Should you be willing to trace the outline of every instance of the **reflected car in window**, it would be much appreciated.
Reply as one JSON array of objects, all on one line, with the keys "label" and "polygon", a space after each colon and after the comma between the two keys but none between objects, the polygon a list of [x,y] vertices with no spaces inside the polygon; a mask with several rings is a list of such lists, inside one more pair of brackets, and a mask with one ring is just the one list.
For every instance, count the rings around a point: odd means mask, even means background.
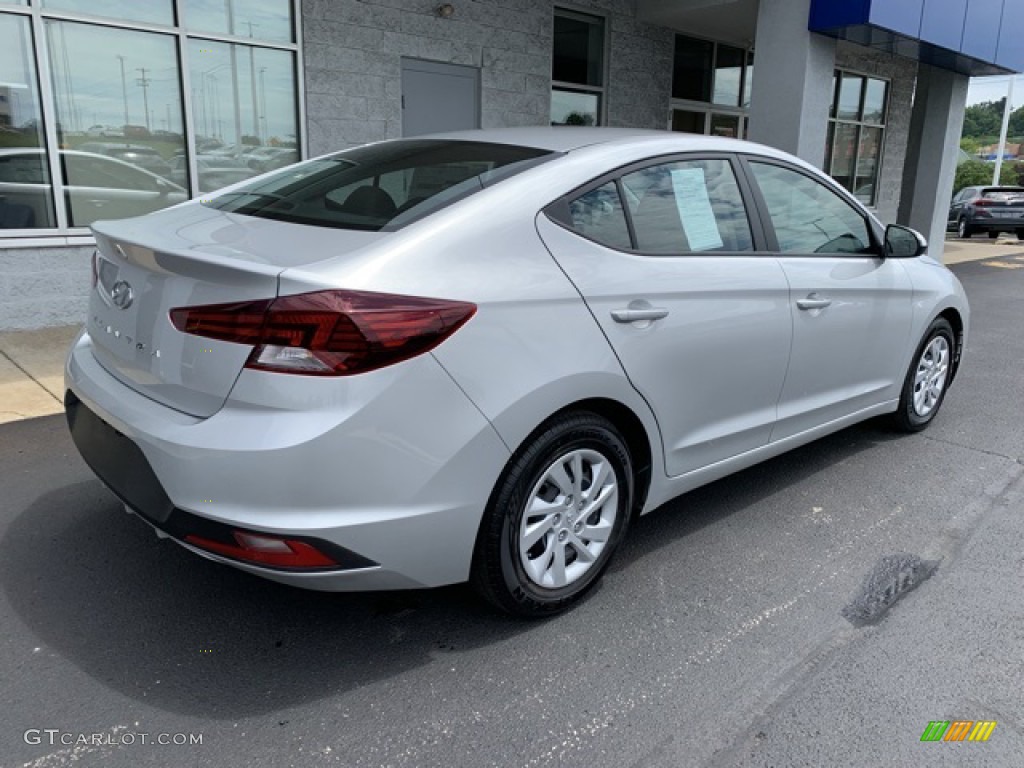
[{"label": "reflected car in window", "polygon": [[[101,155],[64,149],[60,154],[71,227],[85,227],[100,219],[117,219],[142,215],[188,200],[186,190],[170,181],[126,162]],[[7,206],[18,206],[24,221],[32,221],[27,227],[43,228],[56,226],[52,203],[52,190],[46,157],[42,149],[0,149],[0,202]]]},{"label": "reflected car in window", "polygon": [[[241,161],[229,156],[202,154],[196,157],[199,189],[201,193],[208,193],[250,178],[257,174]],[[172,168],[169,174],[169,178],[176,183],[184,187],[187,183],[187,161],[184,155],[176,155],[172,161]]]},{"label": "reflected car in window", "polygon": [[687,491],[871,417],[886,416],[900,432],[920,432],[935,420],[961,362],[971,318],[965,293],[953,273],[929,256],[922,236],[901,226],[884,227],[856,198],[812,166],[780,151],[731,139],[611,129],[541,127],[456,133],[381,142],[301,162],[143,219],[98,223],[88,323],[68,354],[65,401],[72,438],[86,461],[122,503],[168,538],[209,559],[279,582],[319,590],[407,589],[469,581],[497,607],[522,616],[547,616],[570,606],[597,583],[634,519]]},{"label": "reflected car in window", "polygon": [[118,159],[164,177],[168,177],[171,171],[171,165],[165,160],[161,154],[151,147],[133,144],[125,144],[98,142],[87,142],[74,147],[78,151],[104,155]]}]

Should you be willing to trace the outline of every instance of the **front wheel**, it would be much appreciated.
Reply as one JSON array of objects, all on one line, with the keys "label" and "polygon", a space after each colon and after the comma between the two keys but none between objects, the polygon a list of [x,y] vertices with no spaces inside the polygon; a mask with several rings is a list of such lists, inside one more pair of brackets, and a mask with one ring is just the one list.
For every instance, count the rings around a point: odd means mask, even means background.
[{"label": "front wheel", "polygon": [[597,414],[582,411],[558,416],[538,430],[511,460],[493,492],[478,535],[470,581],[485,599],[506,612],[528,617],[542,617],[562,611],[581,598],[598,581],[628,527],[632,495],[632,472],[628,448],[613,424]]},{"label": "front wheel", "polygon": [[972,237],[974,233],[973,229],[964,217],[961,217],[958,222],[957,231],[959,239],[968,239]]},{"label": "front wheel", "polygon": [[915,354],[914,360],[907,373],[895,419],[897,428],[906,432],[917,432],[926,428],[934,418],[942,404],[953,372],[953,358],[955,346],[954,334],[951,325],[943,318],[938,318],[930,326]]}]

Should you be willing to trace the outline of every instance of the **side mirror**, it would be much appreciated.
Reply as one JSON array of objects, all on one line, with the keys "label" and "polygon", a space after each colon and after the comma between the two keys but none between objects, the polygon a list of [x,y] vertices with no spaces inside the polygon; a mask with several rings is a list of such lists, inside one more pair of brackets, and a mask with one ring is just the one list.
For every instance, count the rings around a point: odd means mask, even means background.
[{"label": "side mirror", "polygon": [[928,243],[924,236],[912,229],[894,224],[886,228],[884,249],[886,258],[915,258],[925,253],[928,248]]}]

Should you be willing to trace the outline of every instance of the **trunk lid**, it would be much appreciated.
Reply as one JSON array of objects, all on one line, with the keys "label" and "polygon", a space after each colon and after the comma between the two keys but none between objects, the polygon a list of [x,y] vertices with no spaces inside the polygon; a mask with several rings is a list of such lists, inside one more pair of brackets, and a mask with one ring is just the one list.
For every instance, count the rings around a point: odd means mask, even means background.
[{"label": "trunk lid", "polygon": [[248,346],[180,333],[172,324],[168,315],[173,308],[275,298],[278,293],[278,277],[282,271],[358,251],[386,234],[321,228],[225,213],[193,204],[126,221],[98,222],[93,228],[97,243],[95,288],[91,291],[87,324],[97,361],[126,386],[162,404],[203,419],[216,413],[226,400],[252,349]]}]

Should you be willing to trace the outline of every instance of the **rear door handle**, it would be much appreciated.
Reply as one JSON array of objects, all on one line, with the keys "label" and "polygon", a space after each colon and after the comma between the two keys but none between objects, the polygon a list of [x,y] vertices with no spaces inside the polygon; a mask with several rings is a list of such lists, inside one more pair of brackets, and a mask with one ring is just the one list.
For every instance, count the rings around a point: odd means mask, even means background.
[{"label": "rear door handle", "polygon": [[816,309],[821,309],[829,307],[833,303],[831,299],[820,297],[817,293],[812,293],[807,298],[796,301],[799,309],[804,311]]},{"label": "rear door handle", "polygon": [[668,316],[670,310],[663,308],[650,307],[652,308],[632,309],[628,308],[624,309],[611,310],[611,315],[614,320],[619,323],[629,323],[643,321],[653,321],[662,319]]}]

